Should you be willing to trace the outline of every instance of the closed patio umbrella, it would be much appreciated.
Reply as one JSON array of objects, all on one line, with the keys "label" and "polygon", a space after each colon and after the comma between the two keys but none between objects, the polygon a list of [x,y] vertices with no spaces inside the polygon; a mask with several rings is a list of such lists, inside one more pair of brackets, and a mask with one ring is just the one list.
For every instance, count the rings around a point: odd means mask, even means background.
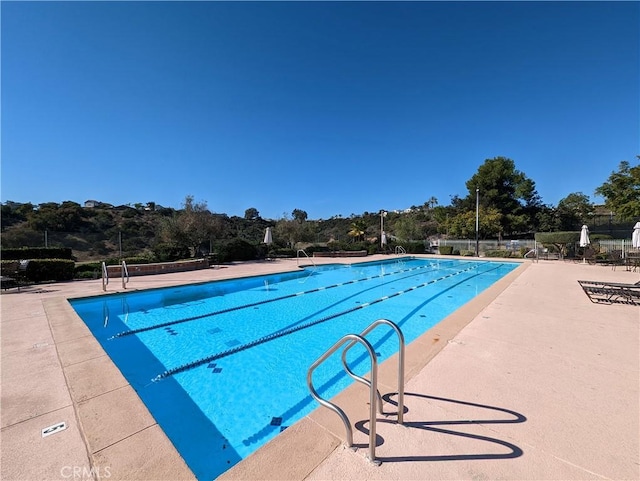
[{"label": "closed patio umbrella", "polygon": [[386,233],[383,231],[381,235],[381,245],[386,245],[387,243]]},{"label": "closed patio umbrella", "polygon": [[267,227],[266,229],[264,238],[263,243],[268,245],[273,244],[271,227]]},{"label": "closed patio umbrella", "polygon": [[589,245],[590,244],[588,227],[587,225],[583,225],[581,230],[580,239],[579,243],[580,247],[585,247]]},{"label": "closed patio umbrella", "polygon": [[[590,244],[588,229],[588,225],[583,225],[581,231],[580,237],[579,246],[584,248]],[[586,263],[586,259],[584,255],[583,256],[583,263]]]},{"label": "closed patio umbrella", "polygon": [[639,248],[640,250],[640,221],[635,224],[632,236],[632,247],[635,248]]}]

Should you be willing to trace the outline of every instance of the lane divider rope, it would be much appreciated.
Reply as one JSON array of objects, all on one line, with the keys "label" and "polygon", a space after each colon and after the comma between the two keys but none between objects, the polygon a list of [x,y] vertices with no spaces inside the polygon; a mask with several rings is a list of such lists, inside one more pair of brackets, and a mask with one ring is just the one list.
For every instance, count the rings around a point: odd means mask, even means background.
[{"label": "lane divider rope", "polygon": [[[167,370],[152,379],[153,382],[159,381],[170,376],[177,374],[247,349],[316,325],[392,298],[409,292],[461,274],[477,268],[479,266],[473,266],[426,282],[406,289],[348,309],[337,313],[332,314],[316,320],[262,337],[250,342],[207,357],[202,358]],[[498,266],[485,271],[476,273],[472,277],[498,269]],[[464,279],[463,282],[469,279]]]},{"label": "lane divider rope", "polygon": [[394,275],[417,270],[434,267],[430,264],[425,266],[419,266],[383,274],[344,282],[300,292],[276,297],[238,306],[228,308],[181,319],[161,323],[120,332],[107,339],[111,340],[152,330],[159,329],[174,325],[193,321],[209,317],[213,317],[219,315],[235,311],[254,307],[311,293],[343,286],[351,284],[376,279],[390,275]]}]

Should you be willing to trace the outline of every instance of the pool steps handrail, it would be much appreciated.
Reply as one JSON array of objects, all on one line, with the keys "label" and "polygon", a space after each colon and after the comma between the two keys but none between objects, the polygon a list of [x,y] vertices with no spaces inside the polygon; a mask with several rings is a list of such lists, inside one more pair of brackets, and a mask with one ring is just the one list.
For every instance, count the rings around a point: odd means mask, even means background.
[{"label": "pool steps handrail", "polygon": [[345,412],[337,405],[326,400],[319,396],[313,385],[312,377],[314,370],[332,354],[347,342],[362,344],[368,352],[371,363],[371,373],[370,394],[369,398],[370,408],[369,445],[369,452],[368,457],[371,462],[378,464],[375,457],[376,427],[376,419],[375,415],[377,400],[377,358],[371,344],[361,336],[354,334],[347,334],[339,340],[317,360],[310,367],[307,374],[307,384],[311,394],[314,399],[324,406],[338,414],[344,425],[346,430],[346,441],[347,447],[353,448],[353,431],[349,420]]},{"label": "pool steps handrail", "polygon": [[300,257],[300,253],[303,253],[306,258],[310,260],[314,266],[315,267],[317,267],[313,258],[308,255],[304,249],[298,249],[297,252],[296,256],[297,258],[297,266],[300,267],[299,261]]},{"label": "pool steps handrail", "polygon": [[[129,275],[128,268],[125,261],[122,259],[121,266],[121,270],[122,288],[126,290],[126,285],[129,281]],[[101,271],[102,269],[102,290],[105,291],[109,281],[108,269],[105,262],[102,262]]]},{"label": "pool steps handrail", "polygon": [[402,255],[406,254],[406,251],[404,247],[399,245],[398,244],[395,248],[395,254],[398,255]]},{"label": "pool steps handrail", "polygon": [[[388,319],[379,319],[371,324],[363,331],[359,335],[363,337],[382,324],[387,325],[394,330],[398,338],[399,347],[398,350],[398,410],[397,414],[398,424],[403,424],[404,402],[404,387],[405,345],[404,335],[398,326]],[[343,366],[348,375],[355,380],[364,384],[370,387],[371,385],[370,381],[363,377],[357,375],[348,367],[346,357],[347,352],[356,344],[353,342],[342,351],[342,360]],[[383,415],[383,407],[382,398],[378,390],[376,390],[378,397],[378,409],[380,414]]]},{"label": "pool steps handrail", "polygon": [[[386,319],[379,319],[371,324],[360,334],[348,334],[344,336],[330,348],[317,360],[310,367],[307,374],[307,384],[313,398],[322,405],[335,412],[341,418],[346,430],[346,441],[347,447],[353,448],[353,433],[350,421],[342,409],[335,404],[320,397],[313,386],[312,376],[315,369],[342,346],[348,343],[341,353],[342,364],[347,374],[355,380],[364,384],[369,387],[370,395],[370,402],[369,451],[368,460],[379,466],[380,461],[375,458],[376,435],[376,409],[383,415],[382,398],[377,388],[377,356],[374,349],[364,336],[380,325],[387,325],[393,329],[398,336],[399,343],[398,366],[398,414],[397,423],[403,425],[404,399],[404,337],[399,327],[391,321]],[[358,343],[362,344],[367,351],[371,360],[370,380],[355,374],[347,365],[346,353]]]},{"label": "pool steps handrail", "polygon": [[127,266],[125,261],[123,260],[122,259],[121,266],[121,270],[122,288],[126,290],[126,285],[129,281],[129,275]]},{"label": "pool steps handrail", "polygon": [[102,262],[102,290],[106,292],[106,286],[107,286],[109,282],[108,271],[105,262]]},{"label": "pool steps handrail", "polygon": [[534,248],[530,250],[523,255],[523,258],[528,259],[530,254],[534,254],[533,258],[532,258],[534,262],[539,262],[539,252],[540,248],[536,240],[534,243]]}]

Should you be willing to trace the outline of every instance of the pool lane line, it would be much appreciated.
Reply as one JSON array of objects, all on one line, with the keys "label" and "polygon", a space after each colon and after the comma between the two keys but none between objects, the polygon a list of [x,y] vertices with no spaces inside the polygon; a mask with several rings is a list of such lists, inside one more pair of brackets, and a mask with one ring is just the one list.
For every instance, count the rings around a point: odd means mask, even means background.
[{"label": "pool lane line", "polygon": [[[469,271],[470,268],[446,275],[389,295],[382,297],[370,302],[361,304],[340,312],[332,314],[308,323],[262,337],[250,342],[204,358],[199,359],[165,371],[152,379],[152,382],[156,382],[171,376],[200,366],[247,349],[319,324],[327,321],[356,311],[364,308],[395,297]],[[470,277],[490,272],[499,268],[501,266],[497,266],[485,271],[476,273]],[[459,283],[467,281],[468,277]]]},{"label": "pool lane line", "polygon": [[[121,332],[112,336],[107,340],[111,340],[148,331],[214,316],[249,308],[295,297],[315,292],[343,286],[355,283],[376,279],[390,275],[394,275],[421,269],[433,268],[433,264],[423,266],[419,266],[401,270],[368,277],[359,279],[355,279],[327,286],[324,286],[308,290],[246,304],[186,318],[161,323]],[[479,264],[473,263],[477,266]]]}]

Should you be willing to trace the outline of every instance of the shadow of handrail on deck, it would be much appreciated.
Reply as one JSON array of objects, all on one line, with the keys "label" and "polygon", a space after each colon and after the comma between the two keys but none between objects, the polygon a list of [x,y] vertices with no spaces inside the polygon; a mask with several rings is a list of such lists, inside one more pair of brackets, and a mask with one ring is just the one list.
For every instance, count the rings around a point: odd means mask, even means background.
[{"label": "shadow of handrail on deck", "polygon": [[[514,417],[510,419],[485,419],[426,421],[405,421],[404,426],[410,429],[418,429],[447,435],[458,436],[499,445],[508,448],[510,452],[500,454],[494,453],[469,453],[457,454],[390,456],[376,456],[380,462],[426,461],[449,461],[503,459],[517,458],[523,455],[523,449],[509,442],[486,436],[436,427],[437,426],[472,425],[503,424],[524,423],[527,419],[524,415],[508,409],[469,402],[416,393],[404,393],[405,399],[412,397],[435,400],[480,408],[507,414]],[[355,428],[369,436],[369,431],[365,426],[369,420],[364,420],[356,423]],[[390,393],[382,396],[385,401],[397,406],[397,402],[390,398],[398,393]],[[388,419],[377,419],[377,423],[395,424],[396,420]],[[377,432],[376,441],[376,446],[384,444],[384,438]],[[406,403],[404,412],[409,412]]]}]

